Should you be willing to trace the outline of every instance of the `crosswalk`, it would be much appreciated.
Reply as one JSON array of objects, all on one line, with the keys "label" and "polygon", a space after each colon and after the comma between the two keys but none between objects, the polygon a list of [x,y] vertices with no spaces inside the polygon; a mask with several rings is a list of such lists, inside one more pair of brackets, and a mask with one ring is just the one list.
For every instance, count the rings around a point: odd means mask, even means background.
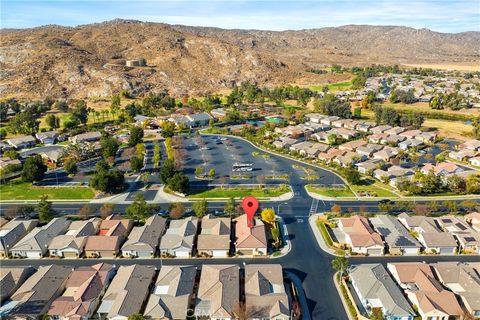
[{"label": "crosswalk", "polygon": [[317,213],[317,212],[319,201],[318,199],[313,199],[310,210],[309,215],[310,216]]}]

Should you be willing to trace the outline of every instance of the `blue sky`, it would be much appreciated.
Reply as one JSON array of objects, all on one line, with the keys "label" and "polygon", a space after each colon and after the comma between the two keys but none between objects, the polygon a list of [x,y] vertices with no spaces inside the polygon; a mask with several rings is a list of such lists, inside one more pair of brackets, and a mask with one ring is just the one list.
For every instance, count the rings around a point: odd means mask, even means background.
[{"label": "blue sky", "polygon": [[85,0],[81,1],[65,0],[10,1],[0,0],[0,27],[5,28],[26,28],[49,24],[72,26],[120,18],[164,23],[227,28],[278,30],[315,28],[353,24],[388,25],[402,25],[417,28],[428,28],[436,31],[445,32],[480,31],[480,0],[459,0],[453,1],[439,0],[421,1],[407,0],[336,0],[297,1],[267,0],[262,1],[232,0],[192,1],[182,0],[160,1],[103,1]]}]

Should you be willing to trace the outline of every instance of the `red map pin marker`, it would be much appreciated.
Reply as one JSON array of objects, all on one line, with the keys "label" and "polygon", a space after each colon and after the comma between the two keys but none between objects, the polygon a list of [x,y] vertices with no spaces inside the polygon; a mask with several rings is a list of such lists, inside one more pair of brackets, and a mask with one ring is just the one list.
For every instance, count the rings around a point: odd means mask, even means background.
[{"label": "red map pin marker", "polygon": [[251,228],[253,227],[253,218],[257,210],[259,205],[258,201],[255,197],[251,196],[247,196],[249,197],[244,198],[242,203],[242,207],[247,216],[247,219],[248,227]]}]

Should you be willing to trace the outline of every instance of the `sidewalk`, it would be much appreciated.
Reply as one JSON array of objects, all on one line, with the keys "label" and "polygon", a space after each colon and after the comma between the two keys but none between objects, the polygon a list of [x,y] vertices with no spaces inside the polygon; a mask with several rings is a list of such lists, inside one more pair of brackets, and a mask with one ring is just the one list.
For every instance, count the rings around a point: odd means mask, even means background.
[{"label": "sidewalk", "polygon": [[320,248],[327,253],[334,256],[339,256],[337,253],[326,244],[321,233],[316,224],[317,218],[324,214],[314,214],[309,217],[309,222],[311,229],[312,229],[315,236],[317,242]]},{"label": "sidewalk", "polygon": [[346,314],[347,315],[349,320],[355,320],[355,318],[350,314],[347,302],[346,302],[344,297],[341,291],[340,285],[337,278],[338,272],[337,272],[333,275],[333,279],[338,295],[339,295]]},{"label": "sidewalk", "polygon": [[286,226],[283,221],[283,218],[279,217],[278,216],[278,221],[279,227],[281,231],[281,236],[285,244],[280,251],[280,255],[275,256],[271,255],[270,258],[273,259],[283,257],[288,254],[291,250],[291,240],[290,242],[288,231]]}]

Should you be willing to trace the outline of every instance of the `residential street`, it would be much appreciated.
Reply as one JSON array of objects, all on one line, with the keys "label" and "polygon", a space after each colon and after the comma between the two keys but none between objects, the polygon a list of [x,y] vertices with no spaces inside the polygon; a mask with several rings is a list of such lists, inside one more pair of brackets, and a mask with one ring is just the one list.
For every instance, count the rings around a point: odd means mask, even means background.
[{"label": "residential street", "polygon": [[[286,271],[292,272],[301,279],[308,303],[309,312],[313,319],[336,319],[341,320],[348,319],[332,279],[334,271],[331,267],[331,262],[334,257],[324,251],[319,247],[308,222],[310,214],[318,212],[328,212],[333,204],[337,203],[343,208],[351,208],[358,212],[360,207],[366,208],[370,212],[378,212],[378,201],[325,201],[312,199],[303,188],[307,182],[291,167],[296,161],[280,157],[274,157],[279,167],[290,171],[289,178],[289,183],[292,187],[294,195],[292,199],[284,202],[262,201],[260,207],[274,207],[277,212],[283,219],[287,227],[292,247],[290,252],[285,256],[277,258],[253,258],[205,259],[148,259],[140,260],[118,259],[112,260],[102,259],[101,262],[109,262],[116,265],[126,265],[134,263],[159,266],[173,264],[178,265],[189,264],[193,265],[235,263],[240,265],[252,263],[280,263]],[[457,256],[453,257],[437,256],[430,256],[406,257],[350,257],[350,264],[363,263],[385,263],[393,261],[424,261],[429,262],[453,260],[457,261],[480,262],[480,256]],[[7,266],[59,264],[73,266],[90,265],[96,263],[96,259],[60,260],[43,259],[39,260],[16,260],[2,260],[1,264]],[[52,207],[61,215],[75,214],[86,203],[63,203],[55,202]],[[317,169],[321,172],[323,183],[341,183],[341,178],[328,171]],[[221,202],[209,202],[209,209],[214,210],[222,210],[225,204]],[[128,203],[115,204],[115,212],[123,213]],[[156,197],[151,191],[144,191],[145,199],[151,201]],[[248,149],[247,154],[256,149],[244,142],[240,142],[243,148]],[[151,169],[150,153],[152,146],[148,145],[147,169]],[[168,209],[169,203],[155,203],[163,209]],[[133,201],[133,191],[126,197],[127,202]],[[0,207],[0,213],[10,206],[5,204]],[[89,205],[99,208],[103,203],[93,203]],[[190,207],[190,203],[185,203],[186,207]]]}]

